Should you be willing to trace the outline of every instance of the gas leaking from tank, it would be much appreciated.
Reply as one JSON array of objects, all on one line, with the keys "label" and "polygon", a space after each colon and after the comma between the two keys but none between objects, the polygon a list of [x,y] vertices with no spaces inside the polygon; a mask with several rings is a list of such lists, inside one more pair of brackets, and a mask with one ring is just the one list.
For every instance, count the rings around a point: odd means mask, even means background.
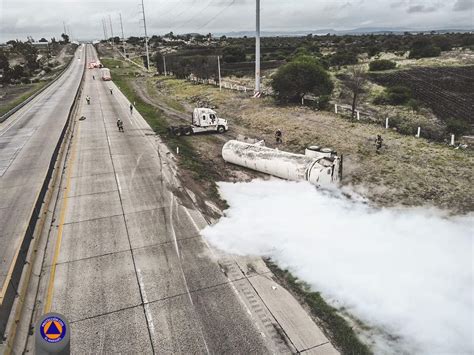
[{"label": "gas leaking from tank", "polygon": [[[333,305],[341,307],[376,330],[360,335],[373,341],[376,353],[398,353],[403,352],[424,354],[441,353],[473,353],[473,279],[473,215],[448,217],[442,211],[431,208],[372,208],[356,193],[350,199],[340,192],[318,189],[306,182],[291,182],[274,179],[269,181],[256,180],[250,183],[219,183],[220,191],[230,206],[221,220],[214,226],[206,228],[202,233],[213,245],[233,254],[269,256],[283,268],[287,268],[322,294]],[[391,340],[383,334],[389,334],[399,339]]]}]

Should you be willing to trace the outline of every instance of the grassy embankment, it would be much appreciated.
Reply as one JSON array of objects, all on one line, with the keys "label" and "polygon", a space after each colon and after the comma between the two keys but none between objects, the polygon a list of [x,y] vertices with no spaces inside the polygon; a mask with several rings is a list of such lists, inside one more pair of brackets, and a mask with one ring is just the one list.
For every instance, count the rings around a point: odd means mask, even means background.
[{"label": "grassy embankment", "polygon": [[[136,74],[141,75],[139,69],[124,61],[104,58],[102,61],[106,67],[110,68],[113,80],[130,102],[135,102],[136,108],[154,131],[167,145],[171,151],[175,152],[177,147],[179,147],[179,155],[177,156],[180,168],[190,172],[193,178],[204,186],[210,198],[221,207],[228,206],[221,199],[215,182],[218,174],[213,165],[209,162],[199,157],[188,140],[184,137],[176,137],[169,134],[168,129],[169,125],[163,111],[145,102],[133,87],[132,82],[136,78]],[[184,110],[180,104],[175,102],[174,105],[178,110]],[[140,78],[144,84],[146,82],[145,78]]]},{"label": "grassy embankment", "polygon": [[354,331],[344,318],[339,315],[337,310],[325,302],[319,292],[312,291],[309,285],[295,277],[287,270],[283,270],[270,260],[266,259],[266,264],[281,284],[282,284],[294,294],[299,300],[304,302],[309,308],[313,316],[317,318],[320,324],[326,332],[332,343],[336,345],[342,354],[351,354],[364,355],[372,353],[369,348],[358,339]]},{"label": "grassy embankment", "polygon": [[39,91],[50,82],[48,81],[43,81],[31,85],[31,86],[28,90],[24,92],[19,96],[15,98],[10,99],[6,103],[1,105],[0,110],[0,116],[4,115],[6,113],[26,100],[35,94]]},{"label": "grassy embankment", "polygon": [[[277,128],[283,129],[284,141],[281,149],[301,154],[308,145],[316,145],[332,147],[344,155],[344,172],[343,185],[350,186],[357,192],[361,193],[378,206],[435,206],[456,213],[466,213],[474,210],[474,186],[472,182],[472,172],[474,165],[474,152],[470,150],[456,150],[443,144],[400,134],[392,130],[386,130],[381,126],[364,122],[355,122],[330,112],[312,110],[306,107],[296,106],[277,106],[272,98],[255,100],[243,94],[227,90],[220,91],[214,87],[205,85],[192,85],[182,80],[168,79],[161,82],[166,83],[168,94],[178,101],[188,102],[197,96],[218,107],[218,112],[229,120],[232,131],[240,128],[250,136],[265,140],[270,143],[274,141],[273,134]],[[381,154],[376,154],[374,141],[377,134],[383,134],[384,144]]]}]

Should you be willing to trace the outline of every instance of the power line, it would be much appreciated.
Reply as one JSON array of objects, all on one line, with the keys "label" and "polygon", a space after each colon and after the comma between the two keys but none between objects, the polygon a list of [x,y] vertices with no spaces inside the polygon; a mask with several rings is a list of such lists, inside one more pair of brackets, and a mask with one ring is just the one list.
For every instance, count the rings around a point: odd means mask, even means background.
[{"label": "power line", "polygon": [[183,22],[177,27],[176,27],[172,29],[177,30],[183,27],[195,19],[195,17],[199,15],[204,11],[210,7],[213,2],[213,0],[209,1],[207,4],[196,13],[189,18]]},{"label": "power line", "polygon": [[231,2],[215,15],[208,21],[197,29],[198,30],[199,30],[211,23],[211,22],[219,16],[230,7],[234,5],[236,1],[237,0],[232,0]]}]

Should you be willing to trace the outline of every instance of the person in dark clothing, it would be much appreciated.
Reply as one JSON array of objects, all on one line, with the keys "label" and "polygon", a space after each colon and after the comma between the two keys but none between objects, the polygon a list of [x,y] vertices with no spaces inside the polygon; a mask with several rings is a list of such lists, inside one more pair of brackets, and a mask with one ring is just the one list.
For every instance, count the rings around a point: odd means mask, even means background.
[{"label": "person in dark clothing", "polygon": [[120,119],[119,117],[117,120],[117,126],[119,130],[119,132],[124,132],[123,123]]},{"label": "person in dark clothing", "polygon": [[279,129],[277,129],[275,133],[275,139],[277,144],[281,144],[282,142],[282,131]]},{"label": "person in dark clothing", "polygon": [[130,114],[134,113],[133,112],[133,106],[130,102],[130,107],[129,105],[130,110]]},{"label": "person in dark clothing", "polygon": [[381,136],[382,135],[377,135],[377,137],[375,141],[376,147],[376,152],[379,153],[380,153],[381,147],[382,149],[383,140]]},{"label": "person in dark clothing", "polygon": [[111,88],[109,88],[111,95],[113,95],[113,89]]}]

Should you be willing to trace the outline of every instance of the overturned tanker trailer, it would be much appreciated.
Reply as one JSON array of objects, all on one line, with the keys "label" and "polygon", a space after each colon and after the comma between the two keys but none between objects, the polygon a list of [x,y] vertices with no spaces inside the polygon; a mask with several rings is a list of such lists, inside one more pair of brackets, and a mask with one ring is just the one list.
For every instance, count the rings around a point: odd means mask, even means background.
[{"label": "overturned tanker trailer", "polygon": [[315,146],[307,148],[305,155],[291,153],[270,148],[264,146],[263,142],[251,144],[234,140],[230,140],[223,146],[222,153],[223,159],[227,162],[285,179],[289,180],[298,181],[305,180],[315,185],[326,185],[336,183],[342,178],[342,156],[340,157],[332,150],[328,148],[320,148]]}]

